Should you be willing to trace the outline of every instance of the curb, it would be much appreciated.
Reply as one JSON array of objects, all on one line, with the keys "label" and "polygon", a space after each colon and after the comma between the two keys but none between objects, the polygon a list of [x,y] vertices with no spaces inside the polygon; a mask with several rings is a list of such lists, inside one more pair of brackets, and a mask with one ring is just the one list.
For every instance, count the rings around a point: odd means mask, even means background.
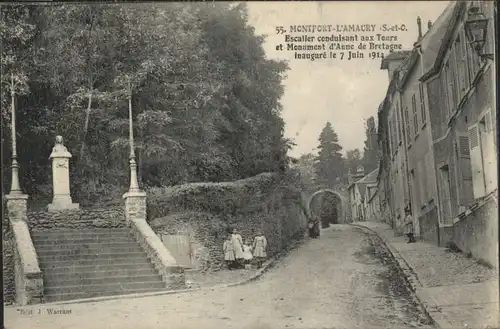
[{"label": "curb", "polygon": [[289,244],[291,245],[266,261],[262,264],[262,268],[257,271],[254,275],[247,279],[227,284],[218,285],[207,287],[190,288],[186,289],[169,290],[156,292],[131,294],[112,296],[95,297],[57,302],[53,302],[38,304],[36,305],[59,305],[76,304],[116,300],[148,297],[155,296],[179,294],[193,292],[220,289],[244,285],[257,280],[266,272],[273,267],[277,260],[278,260],[289,252],[295,249],[302,244],[304,239],[299,239]]},{"label": "curb", "polygon": [[434,327],[438,328],[442,328],[436,320],[431,314],[440,313],[432,310],[437,308],[437,307],[426,302],[422,295],[421,291],[423,287],[414,271],[400,254],[392,245],[389,241],[374,230],[365,226],[351,223],[350,225],[361,229],[366,232],[367,231],[376,235],[382,242],[387,248],[391,254],[397,262],[405,277],[404,276],[405,281],[409,284],[411,290],[420,304],[422,309],[427,316],[432,320]]}]

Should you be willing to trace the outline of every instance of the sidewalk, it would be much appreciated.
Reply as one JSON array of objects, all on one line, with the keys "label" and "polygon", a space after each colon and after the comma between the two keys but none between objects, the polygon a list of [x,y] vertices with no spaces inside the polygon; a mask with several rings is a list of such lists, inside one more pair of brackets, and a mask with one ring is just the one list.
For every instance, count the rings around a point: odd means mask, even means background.
[{"label": "sidewalk", "polygon": [[464,254],[449,252],[445,249],[422,241],[416,243],[408,244],[405,237],[396,237],[390,226],[384,223],[376,222],[356,222],[351,225],[368,229],[376,233],[386,244],[395,257],[405,273],[417,296],[424,305],[429,314],[440,328],[500,328],[498,274],[497,270],[478,264],[473,258],[467,258]]}]

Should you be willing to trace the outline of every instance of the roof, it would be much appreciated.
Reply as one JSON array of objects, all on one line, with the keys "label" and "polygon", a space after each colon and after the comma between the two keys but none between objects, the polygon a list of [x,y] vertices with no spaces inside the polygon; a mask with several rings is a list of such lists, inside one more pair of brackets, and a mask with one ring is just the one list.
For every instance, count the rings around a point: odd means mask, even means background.
[{"label": "roof", "polygon": [[378,168],[377,168],[364,177],[355,183],[358,184],[365,184],[376,183],[377,174],[378,172]]},{"label": "roof", "polygon": [[377,168],[361,179],[354,183],[355,184],[357,185],[362,198],[364,199],[366,191],[367,186],[370,184],[376,183],[377,181],[378,168]]},{"label": "roof", "polygon": [[450,3],[436,21],[428,32],[417,45],[421,47],[423,55],[423,64],[425,73],[419,80],[424,80],[438,71],[444,58],[443,54],[445,53],[449,46],[449,43],[454,31],[455,26],[459,18],[465,9],[467,4],[466,1],[451,1]]},{"label": "roof", "polygon": [[402,50],[404,51],[392,52],[383,59],[381,63],[381,69],[388,69],[388,63],[391,61],[402,60],[406,58],[410,53],[412,51]]}]

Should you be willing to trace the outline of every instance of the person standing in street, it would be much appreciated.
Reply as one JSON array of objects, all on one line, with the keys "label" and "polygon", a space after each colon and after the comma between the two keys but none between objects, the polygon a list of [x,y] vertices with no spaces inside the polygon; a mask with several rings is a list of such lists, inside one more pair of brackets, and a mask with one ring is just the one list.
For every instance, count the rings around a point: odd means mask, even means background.
[{"label": "person standing in street", "polygon": [[266,253],[267,245],[267,240],[262,231],[259,231],[257,235],[254,239],[253,245],[252,247],[253,251],[253,255],[257,262],[258,268],[262,267],[263,262],[267,256],[267,251]]},{"label": "person standing in street", "polygon": [[408,243],[412,243],[416,242],[414,236],[414,229],[413,220],[411,212],[411,210],[407,209],[405,211],[406,215],[405,220],[405,234],[408,238]]}]

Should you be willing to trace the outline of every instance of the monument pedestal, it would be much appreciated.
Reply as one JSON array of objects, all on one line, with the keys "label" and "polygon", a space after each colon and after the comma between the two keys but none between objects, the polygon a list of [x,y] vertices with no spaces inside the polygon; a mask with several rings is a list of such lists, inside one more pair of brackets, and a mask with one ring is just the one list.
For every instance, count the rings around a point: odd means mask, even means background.
[{"label": "monument pedestal", "polygon": [[69,160],[72,156],[63,144],[61,136],[57,136],[55,145],[49,159],[52,159],[53,191],[54,195],[52,203],[48,205],[48,211],[57,211],[64,210],[79,209],[79,203],[73,203],[70,194],[69,169]]},{"label": "monument pedestal", "polygon": [[77,203],[73,203],[71,197],[69,196],[58,196],[56,197],[58,198],[54,197],[52,203],[48,205],[48,211],[73,210],[79,209],[79,204]]}]

